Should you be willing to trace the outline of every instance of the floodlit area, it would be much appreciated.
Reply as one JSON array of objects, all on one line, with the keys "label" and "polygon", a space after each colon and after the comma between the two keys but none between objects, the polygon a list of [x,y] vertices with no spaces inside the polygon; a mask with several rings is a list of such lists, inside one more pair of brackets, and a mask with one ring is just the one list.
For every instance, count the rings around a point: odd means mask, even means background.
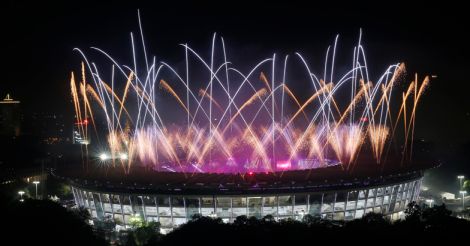
[{"label": "floodlit area", "polygon": [[405,180],[401,183],[374,187],[364,187],[360,189],[348,190],[337,190],[318,192],[294,192],[278,194],[227,195],[176,195],[124,193],[112,193],[104,191],[96,191],[73,187],[73,193],[77,204],[88,209],[94,219],[112,219],[122,226],[128,225],[133,216],[138,216],[147,221],[159,221],[163,229],[172,229],[190,220],[194,215],[198,215],[221,218],[226,223],[233,222],[237,216],[243,216],[261,218],[267,215],[272,215],[276,220],[291,219],[301,220],[305,215],[309,214],[315,217],[330,220],[352,220],[361,217],[369,212],[382,213],[393,220],[403,218],[403,212],[408,203],[417,200],[420,190],[421,178],[411,180]]}]

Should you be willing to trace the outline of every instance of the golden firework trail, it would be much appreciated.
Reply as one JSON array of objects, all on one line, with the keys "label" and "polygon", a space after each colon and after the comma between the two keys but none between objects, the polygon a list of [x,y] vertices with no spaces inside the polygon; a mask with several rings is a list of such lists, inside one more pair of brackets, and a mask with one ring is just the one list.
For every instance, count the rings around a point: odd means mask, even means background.
[{"label": "golden firework trail", "polygon": [[[404,143],[403,157],[411,155],[415,131],[417,107],[431,80],[427,77],[419,84],[417,74],[405,91],[397,91],[397,84],[404,82],[405,66],[401,62],[390,66],[376,79],[370,79],[363,48],[360,43],[355,47],[352,68],[341,75],[335,69],[335,49],[327,54],[323,76],[314,73],[306,59],[296,52],[295,80],[290,75],[287,56],[282,59],[277,55],[261,60],[246,72],[241,72],[227,58],[224,44],[221,49],[223,57],[218,56],[217,36],[214,34],[210,58],[206,59],[187,44],[183,45],[185,52],[185,69],[175,68],[163,61],[148,60],[149,55],[137,56],[133,42],[133,67],[122,65],[101,49],[93,48],[111,60],[111,75],[100,72],[99,65],[89,60],[82,51],[77,49],[85,60],[81,65],[81,82],[77,83],[73,71],[70,80],[70,88],[77,122],[90,118],[98,139],[102,137],[97,128],[102,114],[107,126],[105,146],[95,147],[105,150],[108,155],[103,155],[101,162],[123,167],[128,174],[134,165],[145,166],[159,171],[208,172],[247,172],[252,170],[265,172],[340,165],[347,170],[363,152],[370,151],[369,155],[380,164],[385,163],[385,147],[390,146],[398,124],[403,123]],[[174,99],[167,103],[159,103],[165,93],[169,93]],[[86,138],[90,137],[86,126],[79,124],[79,130]],[[99,106],[100,113],[93,111],[95,102]],[[395,99],[394,94],[402,95],[400,99]],[[180,106],[184,111],[174,110]],[[193,81],[208,81],[201,84]],[[396,104],[399,110],[391,108]]]}]

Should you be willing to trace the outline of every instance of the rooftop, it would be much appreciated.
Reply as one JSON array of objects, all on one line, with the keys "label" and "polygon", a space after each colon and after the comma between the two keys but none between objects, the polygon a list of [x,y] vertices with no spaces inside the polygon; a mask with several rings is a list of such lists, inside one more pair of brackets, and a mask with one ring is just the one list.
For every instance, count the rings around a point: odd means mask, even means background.
[{"label": "rooftop", "polygon": [[18,104],[21,102],[16,100],[15,100],[12,98],[11,98],[9,93],[7,93],[5,98],[1,101],[0,100],[0,104]]},{"label": "rooftop", "polygon": [[313,192],[321,190],[351,189],[363,186],[371,186],[397,183],[421,177],[426,169],[439,166],[435,163],[427,162],[418,162],[410,164],[392,163],[381,165],[374,163],[362,163],[351,170],[345,170],[338,166],[320,169],[287,171],[272,173],[241,173],[227,174],[205,173],[184,173],[158,172],[143,168],[132,168],[130,174],[125,174],[122,168],[102,169],[97,169],[86,172],[81,167],[76,169],[71,168],[59,170],[53,173],[57,176],[68,180],[71,184],[91,190],[103,190],[117,192],[122,192],[172,194],[224,194],[231,195],[255,193],[279,193],[296,191],[301,192]]}]

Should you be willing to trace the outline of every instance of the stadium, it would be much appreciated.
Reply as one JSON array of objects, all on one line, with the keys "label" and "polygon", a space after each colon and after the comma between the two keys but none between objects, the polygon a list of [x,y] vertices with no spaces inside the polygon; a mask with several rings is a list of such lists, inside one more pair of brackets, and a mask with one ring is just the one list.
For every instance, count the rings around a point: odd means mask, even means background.
[{"label": "stadium", "polygon": [[406,205],[418,197],[424,171],[433,165],[419,164],[412,158],[417,105],[431,79],[427,76],[420,80],[417,75],[409,85],[404,85],[406,69],[403,63],[392,64],[372,83],[361,41],[354,47],[352,68],[344,73],[335,73],[335,53],[338,39],[327,49],[323,74],[315,74],[304,56],[298,53],[281,57],[274,54],[248,69],[238,69],[227,59],[224,38],[213,35],[210,59],[206,59],[186,44],[181,45],[185,52],[184,67],[174,67],[163,61],[149,60],[141,33],[143,55],[136,56],[133,38],[133,67],[121,65],[106,52],[96,47],[91,48],[110,60],[111,66],[102,72],[83,50],[77,49],[83,59],[80,79],[72,73],[70,82],[71,94],[75,109],[77,143],[82,143],[83,170],[62,175],[71,183],[76,204],[89,210],[93,218],[100,220],[112,219],[127,227],[135,219],[160,222],[163,230],[169,230],[188,221],[195,214],[220,218],[226,222],[233,222],[236,217],[243,216],[260,218],[270,215],[279,220],[291,218],[299,220],[308,214],[318,218],[332,220],[352,220],[370,212],[382,213],[392,219],[402,218]]},{"label": "stadium", "polygon": [[375,164],[362,165],[353,174],[343,171],[340,166],[336,166],[314,170],[287,171],[282,173],[222,174],[197,173],[193,174],[162,172],[150,172],[146,170],[137,170],[130,175],[124,176],[118,172],[87,174],[80,174],[69,172],[60,174],[71,184],[76,204],[89,210],[93,219],[103,220],[112,219],[119,224],[128,226],[132,217],[137,216],[146,221],[157,221],[161,223],[162,231],[168,231],[190,220],[194,214],[220,218],[225,222],[233,222],[237,216],[243,216],[260,218],[271,214],[276,220],[289,219],[301,220],[307,214],[323,219],[345,221],[361,218],[365,214],[370,212],[381,213],[392,220],[403,218],[407,204],[417,200],[424,172],[431,165],[417,164],[410,167],[390,168],[385,169]]}]

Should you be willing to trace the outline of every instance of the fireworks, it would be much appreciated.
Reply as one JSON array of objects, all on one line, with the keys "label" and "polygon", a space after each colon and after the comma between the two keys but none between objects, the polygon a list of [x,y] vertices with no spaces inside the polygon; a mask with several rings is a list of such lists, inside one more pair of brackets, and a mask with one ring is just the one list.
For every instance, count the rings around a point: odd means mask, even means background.
[{"label": "fireworks", "polygon": [[[210,59],[206,60],[187,44],[181,45],[185,53],[185,67],[174,67],[147,54],[142,40],[143,54],[136,54],[135,40],[131,32],[133,66],[122,65],[101,49],[93,48],[110,60],[110,64],[101,69],[78,49],[84,60],[81,72],[81,81],[77,83],[73,72],[71,78],[71,92],[78,121],[90,119],[95,128],[95,134],[84,125],[79,129],[86,138],[104,139],[106,153],[99,156],[101,160],[129,171],[132,165],[141,165],[162,171],[205,172],[272,172],[280,170],[303,169],[334,165],[341,165],[347,170],[364,148],[369,149],[377,163],[381,163],[399,122],[403,122],[406,148],[413,137],[417,104],[429,82],[428,76],[420,84],[417,77],[403,94],[401,101],[396,102],[393,91],[405,70],[404,64],[390,65],[376,81],[370,80],[364,49],[360,41],[354,49],[351,69],[340,76],[334,73],[337,37],[332,47],[328,47],[323,75],[315,75],[303,55],[296,53],[294,57],[285,56],[280,62],[276,54],[261,61],[245,73],[236,68],[228,59],[223,38],[213,35]],[[301,92],[296,94],[291,85],[299,81],[289,81],[289,68],[293,60],[300,60],[300,67],[296,67],[296,72],[303,71],[305,84]],[[392,104],[400,107],[397,116],[393,119]],[[104,120],[107,133],[103,136],[103,129],[96,124]],[[403,155],[412,155],[405,148]]]}]

